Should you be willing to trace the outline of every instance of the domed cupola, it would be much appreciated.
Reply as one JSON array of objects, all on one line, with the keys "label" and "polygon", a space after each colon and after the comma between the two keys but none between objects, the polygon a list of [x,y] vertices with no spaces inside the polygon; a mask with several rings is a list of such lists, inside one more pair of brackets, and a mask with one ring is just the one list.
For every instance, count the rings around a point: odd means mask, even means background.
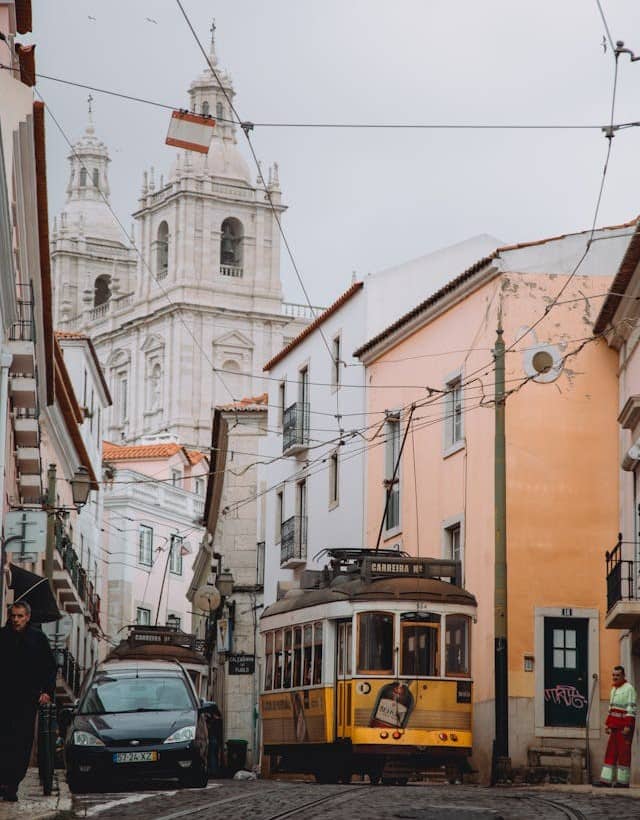
[{"label": "domed cupola", "polygon": [[215,35],[216,27],[214,22],[211,27],[211,41],[209,53],[209,60],[215,71],[217,78],[208,66],[196,80],[189,87],[190,107],[193,112],[212,116],[217,120],[208,154],[193,157],[194,170],[202,171],[213,176],[220,176],[245,182],[251,184],[251,173],[248,165],[237,146],[236,126],[233,121],[234,117],[229,105],[234,101],[235,94],[231,77],[219,64],[215,44]]},{"label": "domed cupola", "polygon": [[70,173],[66,193],[66,201],[57,225],[72,234],[78,234],[123,245],[128,243],[109,208],[109,197],[108,166],[110,159],[106,145],[96,137],[92,112],[92,98],[89,97],[88,121],[83,135],[73,146],[68,158],[70,165]]}]

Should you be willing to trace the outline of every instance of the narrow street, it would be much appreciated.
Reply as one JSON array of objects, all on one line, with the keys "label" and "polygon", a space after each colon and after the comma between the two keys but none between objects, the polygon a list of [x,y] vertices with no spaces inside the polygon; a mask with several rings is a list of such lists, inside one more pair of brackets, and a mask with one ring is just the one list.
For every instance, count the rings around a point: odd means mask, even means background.
[{"label": "narrow street", "polygon": [[168,783],[153,790],[138,791],[135,786],[127,791],[75,796],[73,802],[73,817],[95,817],[105,820],[133,818],[137,820],[200,820],[221,815],[238,820],[280,820],[284,818],[321,818],[325,820],[441,820],[480,820],[487,818],[510,820],[537,820],[541,818],[573,820],[615,818],[619,820],[635,820],[640,814],[639,790],[623,795],[612,791],[601,792],[585,787],[564,791],[518,788],[492,789],[481,787],[412,784],[406,787],[378,787],[362,784],[346,786],[320,785],[310,782],[284,782],[272,780],[251,782],[212,781],[205,790],[174,790]]}]

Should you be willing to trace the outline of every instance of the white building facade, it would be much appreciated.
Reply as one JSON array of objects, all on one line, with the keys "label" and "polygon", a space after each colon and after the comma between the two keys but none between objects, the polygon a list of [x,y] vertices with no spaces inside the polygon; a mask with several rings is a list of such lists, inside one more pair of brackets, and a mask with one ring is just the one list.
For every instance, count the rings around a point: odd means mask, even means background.
[{"label": "white building facade", "polygon": [[[166,176],[145,171],[140,197],[134,214],[136,247],[118,226],[108,204],[108,149],[96,138],[92,122],[71,153],[66,206],[54,224],[52,254],[56,323],[61,329],[85,331],[92,338],[105,369],[114,404],[105,425],[105,439],[116,442],[137,442],[144,436],[169,434],[191,446],[208,446],[214,406],[260,392],[262,386],[258,377],[262,364],[306,324],[312,312],[305,306],[283,304],[280,276],[280,236],[276,218],[284,212],[276,164],[270,168],[266,181],[253,181],[251,171],[240,150],[225,94],[233,100],[234,90],[229,74],[217,67],[224,94],[208,68],[189,87],[190,110],[217,116],[209,153],[179,152]],[[218,66],[213,40],[209,60]]]}]

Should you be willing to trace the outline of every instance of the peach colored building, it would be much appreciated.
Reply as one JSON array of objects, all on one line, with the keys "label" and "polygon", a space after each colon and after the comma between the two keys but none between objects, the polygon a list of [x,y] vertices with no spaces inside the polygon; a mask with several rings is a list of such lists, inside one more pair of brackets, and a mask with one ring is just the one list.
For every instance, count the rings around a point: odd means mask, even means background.
[{"label": "peach colored building", "polygon": [[[618,662],[624,665],[628,677],[637,689],[640,685],[640,542],[638,538],[640,527],[640,487],[638,480],[640,469],[640,352],[638,345],[640,330],[638,319],[638,295],[640,288],[640,225],[639,221],[593,328],[595,333],[604,334],[609,344],[618,355],[618,401],[615,410],[617,416],[619,441],[618,459],[619,479],[619,517],[615,530],[608,533],[608,538],[602,545],[602,570],[606,571],[607,589],[607,609],[605,625],[619,642]],[[640,743],[637,732],[633,742],[632,767],[632,780],[640,781]]]},{"label": "peach colored building", "polygon": [[[603,699],[608,697],[610,667],[617,657],[616,639],[604,629],[606,594],[602,569],[602,549],[618,525],[616,359],[605,341],[591,337],[593,322],[628,243],[631,230],[627,225],[597,231],[592,243],[585,232],[497,250],[482,259],[355,352],[365,364],[370,420],[366,502],[367,542],[375,547],[389,487],[390,499],[379,545],[400,548],[411,554],[451,557],[461,560],[464,584],[478,599],[478,618],[473,632],[474,698],[474,766],[485,780],[489,777],[494,733],[494,466],[495,422],[493,349],[501,316],[506,347],[506,500],[509,751],[513,766],[526,766],[529,752],[545,747],[579,749],[582,758],[588,742],[594,767],[601,763]],[[411,422],[396,481],[392,472],[413,405]]]}]

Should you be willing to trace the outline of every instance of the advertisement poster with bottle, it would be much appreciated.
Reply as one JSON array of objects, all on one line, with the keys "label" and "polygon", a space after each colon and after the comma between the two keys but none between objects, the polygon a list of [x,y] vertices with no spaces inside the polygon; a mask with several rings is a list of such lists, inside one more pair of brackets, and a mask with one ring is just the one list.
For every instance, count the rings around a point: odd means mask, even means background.
[{"label": "advertisement poster with bottle", "polygon": [[413,696],[408,685],[399,681],[395,681],[385,685],[380,690],[369,723],[369,727],[383,727],[395,729],[405,729],[415,703]]}]

